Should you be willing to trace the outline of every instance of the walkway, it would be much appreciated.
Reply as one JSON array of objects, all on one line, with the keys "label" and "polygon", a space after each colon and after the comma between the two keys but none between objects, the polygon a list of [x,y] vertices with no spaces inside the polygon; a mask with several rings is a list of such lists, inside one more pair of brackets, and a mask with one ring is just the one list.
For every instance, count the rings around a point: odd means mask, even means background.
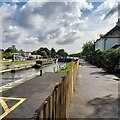
[{"label": "walkway", "polygon": [[78,79],[75,87],[75,91],[72,98],[72,101],[70,114],[70,118],[118,118],[118,114],[120,111],[118,112],[118,86],[119,78],[116,76],[111,74],[107,74],[106,72],[101,69],[96,67],[96,66],[91,65],[86,62],[82,60],[81,61],[81,66],[79,72]]},{"label": "walkway", "polygon": [[[35,112],[41,105],[47,97],[48,96],[51,94],[54,88],[54,86],[60,82],[61,82],[62,78],[65,74],[53,73],[46,72],[43,76],[38,76],[17,86],[3,92],[2,93],[2,97],[8,97],[3,99],[6,103],[8,107],[8,108],[12,108],[13,105],[12,113],[11,111],[5,118],[15,118],[15,119],[16,120],[16,118],[31,118],[34,116]],[[22,104],[17,105],[17,101],[18,103],[19,101],[23,101]],[[6,109],[7,108],[5,104],[3,104],[5,110],[8,112]]]}]

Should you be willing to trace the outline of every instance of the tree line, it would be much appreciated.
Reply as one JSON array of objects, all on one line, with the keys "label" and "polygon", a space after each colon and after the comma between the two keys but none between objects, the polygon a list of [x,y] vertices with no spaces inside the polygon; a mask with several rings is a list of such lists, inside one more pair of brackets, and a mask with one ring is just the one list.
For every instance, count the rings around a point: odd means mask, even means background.
[{"label": "tree line", "polygon": [[68,54],[64,49],[60,49],[57,51],[53,48],[52,47],[50,51],[49,49],[45,47],[41,47],[37,50],[35,50],[31,52],[33,56],[34,55],[37,55],[35,54],[43,56],[45,58],[49,58],[50,57],[54,58],[59,56],[66,57],[68,56]]},{"label": "tree line", "polygon": [[[59,49],[57,52],[54,48],[51,48],[50,50],[46,47],[41,47],[37,50],[35,50],[30,53],[33,55],[40,55],[44,57],[42,58],[49,58],[49,57],[53,58],[61,56],[62,57],[66,57],[70,55],[63,49]],[[19,53],[24,56],[25,55],[23,54],[27,52],[21,49],[22,50],[18,50],[15,46],[11,46],[11,47],[6,48],[8,49],[3,50],[2,48],[1,52],[2,50],[2,58],[9,59],[13,58],[12,57],[12,54],[15,53]],[[71,54],[70,56],[75,56],[75,54]]]}]

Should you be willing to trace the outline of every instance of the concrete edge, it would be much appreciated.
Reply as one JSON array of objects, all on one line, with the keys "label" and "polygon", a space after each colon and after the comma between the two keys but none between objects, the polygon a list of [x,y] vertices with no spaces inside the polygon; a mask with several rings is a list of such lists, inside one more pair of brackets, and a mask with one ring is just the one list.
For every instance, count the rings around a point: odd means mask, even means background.
[{"label": "concrete edge", "polygon": [[0,87],[0,93],[4,91],[8,90],[21,84],[32,79],[33,78],[37,77],[39,74],[40,73],[36,73],[36,74],[29,76],[30,77],[20,79],[15,81],[11,83],[9,83]]}]

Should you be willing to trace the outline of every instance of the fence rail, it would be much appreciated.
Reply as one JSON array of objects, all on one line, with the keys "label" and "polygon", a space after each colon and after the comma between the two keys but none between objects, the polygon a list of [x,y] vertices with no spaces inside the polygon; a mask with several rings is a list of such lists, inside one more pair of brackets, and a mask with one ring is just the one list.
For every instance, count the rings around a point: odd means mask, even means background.
[{"label": "fence rail", "polygon": [[72,68],[62,80],[59,84],[55,86],[53,91],[50,96],[48,96],[37,112],[37,120],[44,119],[48,118],[52,120],[53,119],[61,118],[64,119],[68,118],[70,108],[71,98],[74,90],[74,86],[76,82],[77,78],[78,71],[79,67],[79,61],[78,59]]}]

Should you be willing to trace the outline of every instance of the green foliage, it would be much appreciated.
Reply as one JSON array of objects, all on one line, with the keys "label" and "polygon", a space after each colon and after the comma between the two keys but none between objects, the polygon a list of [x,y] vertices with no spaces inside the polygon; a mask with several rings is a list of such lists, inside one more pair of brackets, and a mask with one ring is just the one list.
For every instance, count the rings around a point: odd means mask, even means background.
[{"label": "green foliage", "polygon": [[42,52],[41,50],[41,56],[42,54],[43,58],[48,58],[47,52],[43,50]]},{"label": "green foliage", "polygon": [[35,50],[30,53],[33,55],[37,55],[37,53],[38,55],[37,50]]},{"label": "green foliage", "polygon": [[117,67],[118,69],[118,67],[120,63],[120,50],[109,49],[111,50],[107,50],[105,53],[104,58],[104,67],[107,69],[115,70]]},{"label": "green foliage", "polygon": [[97,51],[92,54],[90,58],[92,59],[89,59],[89,62],[93,64],[98,66],[99,67],[103,67],[108,71],[114,71],[119,67],[120,61],[120,50],[111,49],[107,50]]},{"label": "green foliage", "polygon": [[4,52],[7,53],[11,52],[9,53],[15,53],[20,52],[14,47],[16,46],[12,47],[8,47]]},{"label": "green foliage", "polygon": [[51,54],[49,49],[48,48],[44,48],[44,50],[47,54],[47,55],[49,58]]},{"label": "green foliage", "polygon": [[16,51],[18,51],[18,53],[21,53],[23,55],[25,51],[24,51],[21,49]]},{"label": "green foliage", "polygon": [[104,68],[108,71],[114,71],[118,69],[120,62],[120,50],[111,49],[107,50],[103,50],[101,51],[99,50],[95,51],[94,48],[94,43],[90,42],[86,42],[88,43],[84,44],[82,53],[82,57],[83,55],[85,59],[86,60],[95,65],[99,67],[103,67]]},{"label": "green foliage", "polygon": [[66,53],[64,49],[59,49],[57,53],[58,57],[59,56],[65,57],[68,56],[67,51]]},{"label": "green foliage", "polygon": [[58,71],[60,73],[65,73],[69,72],[72,68],[74,66],[75,62],[71,61],[73,62],[68,63],[67,67],[65,67],[65,68]]},{"label": "green foliage", "polygon": [[[37,50],[37,53],[38,55],[42,55],[43,57],[50,57],[50,52],[48,48],[44,48],[42,47],[41,48]],[[42,51],[46,51],[43,53]],[[47,54],[46,56],[45,54]],[[43,55],[44,54],[44,56]],[[45,53],[45,54],[44,53]]]},{"label": "green foliage", "polygon": [[51,51],[51,57],[54,58],[55,58],[56,54],[56,52],[54,48],[52,48]]},{"label": "green foliage", "polygon": [[94,43],[92,41],[88,41],[90,42],[85,43],[82,48],[83,48],[82,54],[85,58],[85,59],[89,61],[90,60],[92,55],[94,52]]},{"label": "green foliage", "polygon": [[6,52],[8,53],[2,53],[2,58],[11,59],[12,59],[12,53],[10,52]]},{"label": "green foliage", "polygon": [[73,57],[80,57],[81,55],[81,53],[73,53],[75,54],[71,54],[68,56]]},{"label": "green foliage", "polygon": [[12,59],[12,53],[19,53],[23,54],[25,52],[21,49],[22,50],[17,50],[15,47],[15,45],[12,45],[12,47],[8,47],[5,51],[2,51],[2,58],[8,59]]}]

